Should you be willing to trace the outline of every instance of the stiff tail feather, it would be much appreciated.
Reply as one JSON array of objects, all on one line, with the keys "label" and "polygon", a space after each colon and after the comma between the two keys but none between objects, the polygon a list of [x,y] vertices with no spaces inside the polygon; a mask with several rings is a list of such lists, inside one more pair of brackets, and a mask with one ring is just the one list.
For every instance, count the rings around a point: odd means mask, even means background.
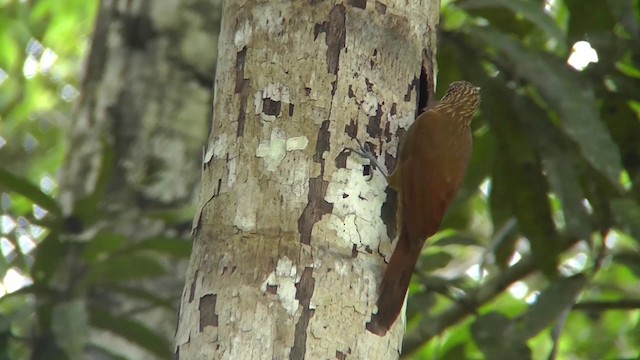
[{"label": "stiff tail feather", "polygon": [[412,249],[410,244],[409,233],[403,225],[403,230],[385,271],[379,290],[379,297],[377,301],[378,312],[372,315],[372,320],[365,326],[369,331],[380,336],[384,336],[400,314],[415,266],[421,251],[421,247],[417,249]]}]

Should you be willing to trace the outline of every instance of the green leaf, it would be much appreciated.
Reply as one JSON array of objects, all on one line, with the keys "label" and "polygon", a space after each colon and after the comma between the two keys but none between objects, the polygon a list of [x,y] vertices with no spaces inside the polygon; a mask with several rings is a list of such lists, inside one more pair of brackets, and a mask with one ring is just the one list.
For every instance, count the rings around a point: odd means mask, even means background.
[{"label": "green leaf", "polygon": [[613,185],[619,188],[619,179],[622,169],[619,151],[604,123],[600,120],[595,96],[590,84],[585,82],[578,73],[570,69],[564,62],[557,58],[534,52],[523,47],[518,41],[498,32],[483,28],[476,27],[469,35],[481,43],[486,43],[496,48],[507,62],[503,66],[513,72],[515,77],[525,80],[536,88],[545,101],[560,116],[560,127],[566,135],[579,145],[582,156],[596,169],[608,178]]},{"label": "green leaf", "polygon": [[507,359],[512,360],[527,359],[531,359],[531,352],[526,343],[520,336],[514,323],[502,314],[496,312],[492,312],[481,316],[471,325],[471,330],[475,342],[487,359]]},{"label": "green leaf", "polygon": [[56,201],[25,178],[16,176],[1,168],[0,169],[0,189],[4,189],[7,191],[13,191],[29,199],[39,206],[56,215],[60,215],[61,211]]},{"label": "green leaf", "polygon": [[618,226],[624,231],[628,233],[635,238],[636,241],[640,242],[640,207],[637,203],[630,199],[615,199],[610,202],[611,211]]},{"label": "green leaf", "polygon": [[67,255],[69,247],[69,242],[62,242],[57,231],[51,231],[38,245],[35,250],[35,255],[34,264],[32,270],[32,275],[36,281],[40,281],[47,282],[56,272],[61,261],[65,259]]},{"label": "green leaf", "polygon": [[54,307],[52,315],[52,331],[57,344],[67,355],[71,359],[78,359],[83,358],[84,349],[88,339],[88,318],[84,299],[75,299],[70,301],[58,303]]},{"label": "green leaf", "polygon": [[158,296],[154,293],[150,292],[138,287],[133,287],[121,286],[117,284],[112,285],[107,285],[107,288],[113,292],[122,294],[131,298],[145,301],[158,307],[162,307],[172,311],[176,309],[174,302],[165,299]]},{"label": "green leaf", "polygon": [[473,0],[463,2],[460,6],[464,9],[470,9],[498,7],[503,7],[509,9],[513,14],[515,18],[518,14],[537,26],[546,33],[548,37],[563,45],[566,41],[565,35],[553,18],[546,13],[540,3],[527,0]]},{"label": "green leaf", "polygon": [[136,255],[117,255],[95,264],[91,267],[86,276],[86,284],[120,282],[125,281],[159,276],[165,274],[165,269],[159,262],[148,256]]},{"label": "green leaf", "polygon": [[583,203],[585,196],[578,175],[578,170],[574,163],[572,148],[559,131],[550,121],[548,115],[531,100],[523,96],[515,95],[513,105],[517,111],[519,124],[523,127],[528,138],[542,158],[542,166],[548,182],[552,190],[558,197],[561,203],[567,230],[569,234],[575,237],[585,239],[590,237],[592,230],[588,213]]},{"label": "green leaf", "polygon": [[428,272],[443,268],[447,266],[453,258],[453,256],[446,252],[442,251],[439,251],[434,253],[428,253],[421,256],[422,269]]},{"label": "green leaf", "polygon": [[459,245],[468,246],[481,246],[480,242],[474,237],[469,235],[461,234],[455,234],[457,235],[443,237],[432,244],[439,246]]},{"label": "green leaf", "polygon": [[120,317],[116,317],[102,310],[96,309],[90,310],[90,322],[91,326],[112,332],[112,333],[138,345],[162,359],[167,359],[172,357],[172,352],[168,340],[156,334],[149,329],[138,322]]},{"label": "green leaf", "polygon": [[563,278],[553,282],[538,297],[536,301],[523,316],[519,319],[518,326],[525,340],[533,337],[546,328],[554,324],[559,319],[563,312],[572,307],[585,285],[587,280],[584,275],[579,274],[567,278]]}]

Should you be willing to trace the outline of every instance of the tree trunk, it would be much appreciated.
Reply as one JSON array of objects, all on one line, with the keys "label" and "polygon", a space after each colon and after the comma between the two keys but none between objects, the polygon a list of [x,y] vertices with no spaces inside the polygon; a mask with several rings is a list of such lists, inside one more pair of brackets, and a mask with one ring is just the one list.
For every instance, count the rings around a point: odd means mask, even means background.
[{"label": "tree trunk", "polygon": [[399,319],[384,339],[365,330],[377,299],[377,288],[395,237],[394,196],[387,196],[385,179],[377,172],[369,182],[367,162],[343,149],[357,145],[354,139],[369,141],[388,168],[393,168],[399,134],[414,120],[417,107],[426,104],[433,91],[435,41],[439,10],[439,1],[349,1],[345,2],[229,1],[224,7],[215,88],[213,129],[205,152],[199,205],[194,222],[195,242],[183,294],[177,334],[176,358],[193,359],[329,359],[391,359],[399,355],[405,320]]},{"label": "tree trunk", "polygon": [[[205,139],[210,102],[211,77],[215,67],[215,57],[201,54],[196,42],[211,44],[217,40],[218,26],[214,17],[217,0],[186,1],[182,0],[153,1],[141,0],[122,2],[105,0],[101,2],[76,114],[76,121],[70,124],[69,133],[70,148],[62,171],[60,200],[67,216],[85,211],[80,205],[95,194],[97,188],[103,187],[106,193],[90,206],[100,220],[94,225],[81,224],[82,237],[89,237],[100,231],[111,231],[125,236],[131,241],[160,236],[180,238],[188,236],[188,231],[159,219],[153,214],[187,208],[195,197],[193,189],[198,180],[200,145]],[[125,339],[93,327],[91,342],[130,359],[156,358]],[[160,298],[169,298],[180,291],[186,263],[172,262],[166,264],[168,276],[141,284]],[[157,306],[145,311],[137,311],[135,318],[160,335],[170,339],[175,329],[175,318],[171,312]],[[108,292],[92,299],[104,303],[116,300],[111,310],[116,316],[141,306]]]}]

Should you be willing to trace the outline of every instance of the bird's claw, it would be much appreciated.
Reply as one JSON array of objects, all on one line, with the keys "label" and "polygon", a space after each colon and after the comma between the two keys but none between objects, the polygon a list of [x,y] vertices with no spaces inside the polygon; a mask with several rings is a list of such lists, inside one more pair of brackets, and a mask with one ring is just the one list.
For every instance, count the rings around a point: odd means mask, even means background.
[{"label": "bird's claw", "polygon": [[359,155],[364,158],[368,159],[373,170],[370,175],[368,181],[372,179],[374,170],[378,169],[385,177],[389,177],[387,173],[380,165],[375,155],[371,149],[368,143],[363,143],[357,138],[354,140],[358,143],[359,149],[357,150],[353,148],[345,148],[348,150]]}]

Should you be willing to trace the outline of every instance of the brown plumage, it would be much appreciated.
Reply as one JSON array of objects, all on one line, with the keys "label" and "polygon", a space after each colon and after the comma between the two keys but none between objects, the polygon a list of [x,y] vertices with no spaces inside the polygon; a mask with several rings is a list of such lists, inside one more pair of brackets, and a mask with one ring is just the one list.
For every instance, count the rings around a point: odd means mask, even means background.
[{"label": "brown plumage", "polygon": [[367,325],[368,330],[382,337],[395,321],[402,308],[413,271],[426,239],[437,232],[447,209],[461,184],[471,155],[472,147],[471,120],[480,103],[480,89],[465,81],[459,81],[451,84],[440,102],[426,109],[409,128],[400,151],[398,164],[391,175],[387,178],[389,185],[398,192],[398,206],[397,215],[400,237],[385,271],[380,287],[377,305],[378,311]]}]

